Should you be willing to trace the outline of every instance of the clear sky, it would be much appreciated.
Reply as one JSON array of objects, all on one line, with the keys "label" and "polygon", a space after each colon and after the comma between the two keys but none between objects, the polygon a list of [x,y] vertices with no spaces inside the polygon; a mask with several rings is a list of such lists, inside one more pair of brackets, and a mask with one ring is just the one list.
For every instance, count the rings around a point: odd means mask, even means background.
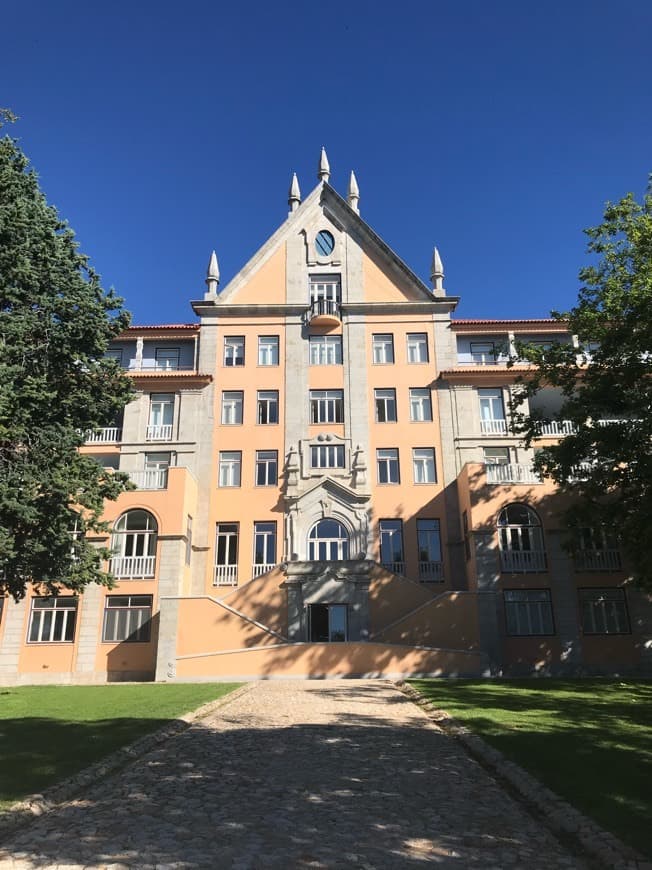
[{"label": "clear sky", "polygon": [[326,145],[335,189],[345,195],[349,171],[354,168],[361,189],[360,214],[417,273],[427,281],[433,244],[442,252],[448,294],[462,296],[458,317],[534,317],[572,306],[578,289],[577,270],[586,261],[583,228],[600,222],[604,203],[633,190],[640,199],[652,167],[652,3],[648,0],[549,0],[543,4],[518,0],[333,0],[329,2],[111,1],[3,3],[0,60],[0,105],[11,107],[22,119],[12,129],[36,168],[47,196],[72,226],[103,281],[123,294],[137,324],[193,321],[188,299],[200,298],[211,248],[217,249],[224,285],[287,216],[287,192],[292,171],[297,171],[304,196],[314,187],[320,145]]}]

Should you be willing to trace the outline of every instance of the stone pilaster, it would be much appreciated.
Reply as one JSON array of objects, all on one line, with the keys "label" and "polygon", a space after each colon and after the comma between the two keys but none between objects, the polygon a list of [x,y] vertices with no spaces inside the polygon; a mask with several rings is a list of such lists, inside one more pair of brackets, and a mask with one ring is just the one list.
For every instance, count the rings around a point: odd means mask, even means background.
[{"label": "stone pilaster", "polygon": [[549,530],[546,545],[548,564],[548,573],[552,599],[556,634],[558,635],[561,646],[561,662],[555,669],[562,673],[571,673],[579,667],[582,661],[581,638],[579,628],[578,600],[572,560],[567,552],[563,549],[560,530]]},{"label": "stone pilaster", "polygon": [[4,627],[0,649],[0,683],[15,683],[18,675],[20,652],[24,640],[25,624],[25,616],[29,599],[25,598],[16,604],[12,599],[6,601],[3,615]]},{"label": "stone pilaster", "polygon": [[101,610],[102,598],[102,587],[97,584],[91,584],[85,590],[80,599],[81,610],[78,633],[75,673],[82,681],[95,673],[97,652],[100,639],[100,623],[102,616]]}]

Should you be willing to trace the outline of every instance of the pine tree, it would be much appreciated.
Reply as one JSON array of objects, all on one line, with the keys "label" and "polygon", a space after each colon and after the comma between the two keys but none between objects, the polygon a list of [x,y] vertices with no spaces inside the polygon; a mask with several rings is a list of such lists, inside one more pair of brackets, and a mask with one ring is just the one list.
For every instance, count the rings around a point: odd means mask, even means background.
[{"label": "pine tree", "polygon": [[638,582],[652,588],[652,561],[649,556],[652,521],[652,196],[650,191],[640,204],[631,193],[616,204],[607,204],[602,224],[585,231],[589,239],[588,251],[596,260],[579,272],[582,284],[576,306],[567,314],[553,312],[553,316],[566,321],[571,334],[577,336],[576,346],[563,344],[544,349],[525,345],[518,348],[518,355],[536,365],[535,375],[523,379],[514,402],[516,430],[524,434],[527,445],[534,443],[543,418],[519,414],[518,403],[550,386],[560,388],[564,402],[556,418],[571,421],[575,432],[535,454],[535,469],[551,477],[574,496],[572,507],[565,514],[570,530],[589,529],[595,540],[617,537]]},{"label": "pine tree", "polygon": [[[133,394],[130,382],[114,360],[102,358],[110,340],[128,326],[129,318],[119,297],[102,289],[99,278],[79,251],[72,231],[47,202],[16,140],[6,136],[0,140],[0,595],[8,593],[20,599],[31,581],[54,593],[61,588],[80,590],[90,582],[109,584],[112,580],[101,568],[107,553],[88,542],[86,533],[102,533],[105,528],[101,521],[104,499],[115,499],[127,486],[125,476],[107,471],[91,458],[78,452],[87,431],[111,424]],[[10,112],[0,111],[0,120],[13,120]]]}]

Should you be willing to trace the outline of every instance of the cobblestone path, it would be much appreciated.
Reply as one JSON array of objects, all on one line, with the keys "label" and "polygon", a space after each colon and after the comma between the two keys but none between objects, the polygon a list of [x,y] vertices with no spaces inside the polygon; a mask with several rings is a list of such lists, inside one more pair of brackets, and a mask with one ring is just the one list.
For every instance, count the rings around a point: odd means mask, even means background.
[{"label": "cobblestone path", "polygon": [[0,847],[0,867],[153,868],[212,868],[230,870],[266,868],[352,868],[404,870],[429,864],[442,868],[521,868],[546,870],[584,866],[567,851],[448,737],[436,728],[419,709],[388,683],[364,681],[263,682],[112,777],[96,784],[82,798],[56,809],[17,832]]}]

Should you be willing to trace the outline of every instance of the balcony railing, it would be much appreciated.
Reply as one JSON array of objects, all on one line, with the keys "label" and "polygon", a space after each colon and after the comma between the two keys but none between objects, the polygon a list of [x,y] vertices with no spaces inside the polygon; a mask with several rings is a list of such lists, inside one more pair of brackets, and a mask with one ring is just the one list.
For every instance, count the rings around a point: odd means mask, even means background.
[{"label": "balcony railing", "polygon": [[604,550],[580,550],[574,554],[575,571],[598,572],[603,572],[617,571],[621,570],[621,558],[619,549],[608,549]]},{"label": "balcony railing", "polygon": [[560,437],[575,434],[577,430],[575,425],[572,421],[564,420],[560,420],[556,421],[550,421],[545,423],[541,423],[539,427],[539,434],[542,436],[555,436]]},{"label": "balcony railing", "polygon": [[253,578],[256,578],[272,570],[275,566],[275,564],[261,563],[255,563],[253,566]]},{"label": "balcony railing", "polygon": [[541,484],[542,480],[534,471],[530,465],[510,464],[486,464],[487,483],[492,484]]},{"label": "balcony railing", "polygon": [[232,586],[237,585],[237,565],[215,565],[214,586]]},{"label": "balcony railing", "polygon": [[110,572],[116,577],[122,579],[131,579],[150,578],[154,577],[155,571],[155,555],[150,556],[137,556],[113,557],[110,561]]},{"label": "balcony railing", "polygon": [[166,489],[168,477],[168,468],[161,469],[148,469],[128,472],[129,478],[139,489],[146,490],[159,490]]},{"label": "balcony railing", "polygon": [[170,441],[172,438],[172,431],[173,427],[172,424],[166,424],[162,425],[147,425],[146,440],[151,441]]},{"label": "balcony railing", "polygon": [[382,564],[385,569],[395,574],[404,575],[405,571],[405,563],[402,561],[383,561]]},{"label": "balcony railing", "polygon": [[484,435],[507,435],[508,433],[507,421],[504,419],[481,419],[481,433]]},{"label": "balcony railing", "polygon": [[419,578],[421,582],[443,582],[444,578],[443,573],[443,563],[434,561],[419,561]]},{"label": "balcony railing", "polygon": [[524,573],[529,572],[542,572],[546,570],[546,555],[544,551],[526,550],[503,550],[501,553],[501,560],[502,570],[505,572]]},{"label": "balcony railing", "polygon": [[87,443],[119,443],[122,435],[122,430],[118,427],[104,427],[102,428],[87,432],[85,435],[85,439]]},{"label": "balcony railing", "polygon": [[327,299],[316,299],[311,302],[310,309],[310,320],[322,321],[327,323],[334,321],[340,322],[341,318],[341,307],[338,301]]}]

